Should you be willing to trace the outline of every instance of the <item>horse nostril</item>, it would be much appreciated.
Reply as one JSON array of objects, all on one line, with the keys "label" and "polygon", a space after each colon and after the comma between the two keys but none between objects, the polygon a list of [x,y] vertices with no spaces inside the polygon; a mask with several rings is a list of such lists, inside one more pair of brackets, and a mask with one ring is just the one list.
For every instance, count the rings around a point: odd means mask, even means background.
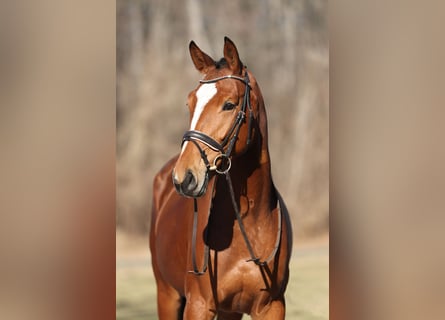
[{"label": "horse nostril", "polygon": [[188,194],[192,192],[197,186],[197,180],[191,170],[187,170],[184,178],[181,183],[175,174],[172,175],[172,177],[173,183],[177,191],[182,194],[184,193]]},{"label": "horse nostril", "polygon": [[188,170],[184,179],[181,185],[182,185],[183,190],[186,190],[191,191],[195,189],[197,184],[196,179],[192,172],[189,170]]}]

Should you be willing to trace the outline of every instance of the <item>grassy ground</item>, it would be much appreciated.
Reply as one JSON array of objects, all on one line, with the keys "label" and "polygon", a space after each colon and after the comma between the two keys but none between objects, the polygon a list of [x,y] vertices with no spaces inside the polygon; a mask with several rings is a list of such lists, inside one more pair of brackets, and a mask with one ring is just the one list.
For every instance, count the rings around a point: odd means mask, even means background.
[{"label": "grassy ground", "polygon": [[[311,320],[324,320],[328,319],[329,300],[328,295],[328,275],[329,261],[327,240],[313,244],[297,245],[294,251],[291,266],[291,278],[286,292],[287,314],[286,319]],[[120,250],[118,245],[116,274],[117,288],[116,298],[117,306],[116,315],[118,320],[146,320],[157,319],[156,308],[156,290],[149,257],[148,249],[130,252]],[[246,316],[242,319],[251,319]]]}]

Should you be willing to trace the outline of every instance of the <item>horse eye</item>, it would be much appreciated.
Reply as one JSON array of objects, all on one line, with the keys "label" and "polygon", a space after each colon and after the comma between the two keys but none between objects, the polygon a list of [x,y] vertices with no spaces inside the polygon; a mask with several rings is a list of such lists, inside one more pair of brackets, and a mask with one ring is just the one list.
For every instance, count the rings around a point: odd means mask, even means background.
[{"label": "horse eye", "polygon": [[235,104],[234,104],[230,102],[225,102],[225,104],[223,106],[223,110],[226,111],[231,110],[235,108]]}]

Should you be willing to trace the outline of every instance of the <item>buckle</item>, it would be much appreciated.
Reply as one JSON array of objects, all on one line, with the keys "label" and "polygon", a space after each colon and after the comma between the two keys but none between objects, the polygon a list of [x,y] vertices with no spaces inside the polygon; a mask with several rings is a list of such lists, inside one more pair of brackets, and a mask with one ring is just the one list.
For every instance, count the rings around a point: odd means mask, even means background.
[{"label": "buckle", "polygon": [[219,174],[226,174],[231,168],[231,159],[225,154],[218,154],[215,158],[213,162],[213,166],[210,168],[213,169]]}]

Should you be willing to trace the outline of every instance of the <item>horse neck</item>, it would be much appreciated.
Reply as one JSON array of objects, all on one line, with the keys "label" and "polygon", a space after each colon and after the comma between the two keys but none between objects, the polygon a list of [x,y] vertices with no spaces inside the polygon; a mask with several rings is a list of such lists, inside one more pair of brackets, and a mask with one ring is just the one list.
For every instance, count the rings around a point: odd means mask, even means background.
[{"label": "horse neck", "polygon": [[[247,215],[255,219],[263,218],[265,213],[268,217],[268,213],[272,207],[275,200],[275,194],[271,176],[271,170],[270,157],[268,148],[267,125],[267,119],[263,99],[259,90],[259,111],[256,123],[256,133],[251,145],[245,154],[233,160],[231,175],[232,182],[236,197],[242,213]],[[249,211],[245,210],[248,202]]]}]

